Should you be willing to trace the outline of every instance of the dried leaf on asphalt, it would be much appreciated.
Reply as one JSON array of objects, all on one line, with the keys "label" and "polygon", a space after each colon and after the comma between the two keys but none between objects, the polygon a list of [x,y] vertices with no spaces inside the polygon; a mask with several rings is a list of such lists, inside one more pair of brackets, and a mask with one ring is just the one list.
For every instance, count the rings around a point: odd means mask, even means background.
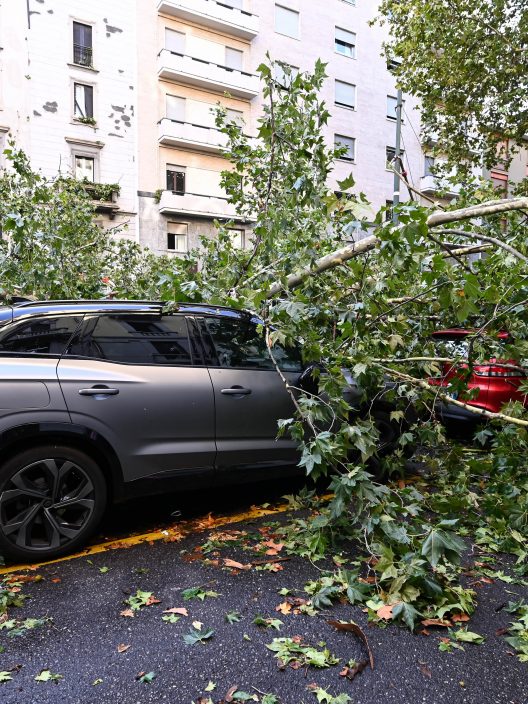
[{"label": "dried leaf on asphalt", "polygon": [[184,607],[173,607],[163,611],[164,614],[177,614],[183,616],[188,616],[188,612],[186,608]]},{"label": "dried leaf on asphalt", "polygon": [[452,624],[450,620],[444,619],[440,619],[425,619],[421,621],[421,624],[426,627],[432,626],[445,627],[450,627]]},{"label": "dried leaf on asphalt", "polygon": [[233,694],[237,691],[238,687],[238,685],[234,685],[229,688],[224,698],[226,703],[227,701],[228,703],[233,701]]},{"label": "dried leaf on asphalt", "polygon": [[393,609],[396,604],[386,604],[379,608],[376,613],[378,617],[385,620],[392,620],[393,616]]},{"label": "dried leaf on asphalt", "polygon": [[120,643],[122,644],[118,644],[117,648],[117,652],[120,653],[126,652],[131,646],[129,645],[131,644],[124,644]]},{"label": "dried leaf on asphalt", "polygon": [[430,669],[425,662],[418,662],[418,666],[420,670],[423,675],[429,678],[431,678],[432,674]]},{"label": "dried leaf on asphalt", "polygon": [[275,543],[273,540],[263,541],[262,545],[268,548],[265,553],[267,555],[276,555],[283,549],[284,545],[283,543]]},{"label": "dried leaf on asphalt", "polygon": [[360,674],[369,664],[369,660],[363,660],[353,665],[346,665],[343,669],[339,674],[340,676],[345,677],[349,680],[352,681],[356,675]]},{"label": "dried leaf on asphalt", "polygon": [[353,632],[364,644],[368,653],[370,666],[373,671],[374,668],[374,658],[365,634],[358,624],[352,621],[348,622],[345,622],[333,620],[328,620],[327,623],[335,628],[339,631],[346,631]]},{"label": "dried leaf on asphalt", "polygon": [[224,565],[227,567],[239,570],[248,570],[252,567],[251,563],[245,564],[243,564],[234,560],[228,558],[224,558]]},{"label": "dried leaf on asphalt", "polygon": [[470,620],[470,618],[468,614],[464,613],[458,613],[460,614],[455,614],[451,616],[451,621],[456,622],[466,622]]},{"label": "dried leaf on asphalt", "polygon": [[291,612],[292,608],[292,605],[286,601],[278,605],[275,609],[277,611],[285,615],[287,615]]},{"label": "dried leaf on asphalt", "polygon": [[132,609],[129,608],[122,611],[121,611],[119,615],[123,617],[134,617],[134,613]]}]

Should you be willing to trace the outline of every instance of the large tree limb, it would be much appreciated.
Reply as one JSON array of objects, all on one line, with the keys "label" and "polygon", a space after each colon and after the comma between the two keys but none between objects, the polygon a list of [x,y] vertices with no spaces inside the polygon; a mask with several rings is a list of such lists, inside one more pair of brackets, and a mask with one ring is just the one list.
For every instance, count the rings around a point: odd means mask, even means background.
[{"label": "large tree limb", "polygon": [[277,282],[272,285],[268,293],[267,298],[271,297],[284,290],[296,288],[304,282],[309,277],[320,274],[328,270],[339,266],[345,262],[376,247],[380,241],[375,235],[371,235],[360,240],[352,243],[323,257],[315,261],[313,267],[305,269],[297,273],[289,275],[284,283]]},{"label": "large tree limb", "polygon": [[435,234],[457,235],[455,236],[466,237],[472,239],[477,239],[494,244],[494,245],[507,251],[515,257],[528,264],[528,258],[518,250],[497,238],[486,235],[455,229],[438,229]]},{"label": "large tree limb", "polygon": [[442,224],[447,223],[493,215],[511,211],[528,209],[528,197],[522,198],[508,199],[488,201],[475,206],[449,211],[434,211],[428,218],[426,222],[429,227],[434,227]]}]

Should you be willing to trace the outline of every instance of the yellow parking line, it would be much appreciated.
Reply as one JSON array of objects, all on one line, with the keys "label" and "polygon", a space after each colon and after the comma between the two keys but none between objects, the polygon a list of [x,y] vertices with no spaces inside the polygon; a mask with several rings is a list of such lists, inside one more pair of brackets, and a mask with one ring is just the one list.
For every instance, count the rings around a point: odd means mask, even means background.
[{"label": "yellow parking line", "polygon": [[[210,513],[205,517],[180,522],[164,529],[130,536],[126,538],[111,540],[89,546],[82,551],[44,562],[35,564],[22,564],[5,566],[0,568],[0,575],[8,574],[37,569],[44,566],[78,558],[86,557],[111,550],[128,548],[135,545],[163,540],[167,542],[178,542],[188,535],[214,529],[227,525],[234,524],[263,517],[287,512],[291,507],[284,503],[273,507],[265,508],[254,506],[244,512],[229,515],[214,517]],[[318,498],[322,501],[328,501],[333,495],[327,494]]]}]

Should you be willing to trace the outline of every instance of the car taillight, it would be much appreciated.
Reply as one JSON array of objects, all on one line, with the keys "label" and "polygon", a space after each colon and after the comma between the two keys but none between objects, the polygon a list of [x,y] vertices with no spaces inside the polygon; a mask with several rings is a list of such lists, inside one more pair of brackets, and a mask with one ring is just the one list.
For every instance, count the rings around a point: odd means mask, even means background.
[{"label": "car taillight", "polygon": [[512,369],[505,366],[496,365],[478,365],[473,368],[474,373],[479,376],[491,377],[514,378],[520,378],[525,377],[524,371],[520,369]]}]

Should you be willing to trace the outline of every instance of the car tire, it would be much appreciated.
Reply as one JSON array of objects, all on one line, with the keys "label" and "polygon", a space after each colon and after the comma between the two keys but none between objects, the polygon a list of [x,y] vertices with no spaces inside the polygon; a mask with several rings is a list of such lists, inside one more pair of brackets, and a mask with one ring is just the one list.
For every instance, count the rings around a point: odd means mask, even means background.
[{"label": "car tire", "polygon": [[70,552],[84,543],[97,527],[105,510],[107,499],[107,488],[103,474],[95,461],[85,453],[75,448],[53,444],[36,447],[19,453],[5,462],[0,469],[0,553],[13,559],[32,562],[49,560]]}]

